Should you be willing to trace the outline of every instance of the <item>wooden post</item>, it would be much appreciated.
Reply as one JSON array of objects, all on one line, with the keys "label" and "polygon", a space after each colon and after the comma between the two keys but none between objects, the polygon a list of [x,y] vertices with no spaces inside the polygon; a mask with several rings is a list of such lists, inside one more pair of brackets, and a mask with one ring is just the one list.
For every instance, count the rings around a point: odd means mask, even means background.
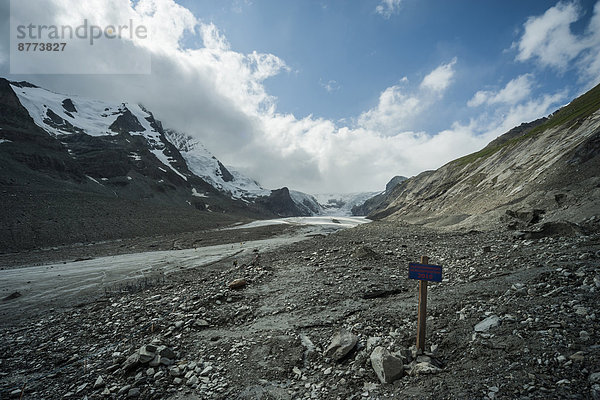
[{"label": "wooden post", "polygon": [[[419,280],[419,288],[418,311],[417,341],[417,350],[425,351],[426,325],[426,319],[427,315],[426,311],[427,305],[427,288],[428,282],[424,280]],[[427,264],[429,260],[427,256],[421,256],[420,264]]]}]

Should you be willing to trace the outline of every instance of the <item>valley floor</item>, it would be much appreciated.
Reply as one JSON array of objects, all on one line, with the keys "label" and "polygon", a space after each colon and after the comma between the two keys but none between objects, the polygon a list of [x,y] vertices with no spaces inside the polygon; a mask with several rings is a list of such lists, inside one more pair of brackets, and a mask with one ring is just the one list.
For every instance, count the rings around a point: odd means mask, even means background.
[{"label": "valley floor", "polygon": [[[207,399],[379,399],[391,398],[497,399],[600,398],[600,334],[597,303],[600,290],[600,227],[596,225],[584,237],[514,240],[509,232],[440,232],[407,225],[376,222],[324,236],[320,235],[270,251],[248,252],[222,261],[168,275],[165,280],[130,286],[129,293],[107,292],[93,301],[27,318],[19,318],[18,310],[1,318],[13,320],[0,329],[0,398],[19,397],[24,387],[24,399],[84,398]],[[417,281],[407,280],[407,265],[422,255],[430,256],[430,262],[444,266],[444,282],[429,284],[427,354],[418,358],[427,368],[412,368],[410,349],[416,338]],[[384,346],[405,361],[406,375],[391,384],[380,384],[368,358],[375,345]],[[343,327],[357,337],[358,343],[346,357],[337,362],[322,354],[334,334]],[[228,289],[228,283],[243,278],[242,289]],[[3,306],[19,299],[2,301]]]}]

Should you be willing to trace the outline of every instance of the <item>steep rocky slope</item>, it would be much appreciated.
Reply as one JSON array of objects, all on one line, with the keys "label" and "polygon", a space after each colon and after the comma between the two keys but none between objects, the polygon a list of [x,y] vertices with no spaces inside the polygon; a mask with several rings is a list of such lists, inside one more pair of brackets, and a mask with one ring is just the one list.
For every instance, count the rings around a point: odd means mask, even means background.
[{"label": "steep rocky slope", "polygon": [[548,117],[517,128],[500,137],[478,152],[453,161],[434,171],[426,171],[396,187],[387,202],[371,213],[370,218],[379,219],[384,218],[441,227],[447,226],[482,229],[492,229],[502,224],[519,230],[533,223],[566,220],[577,223],[598,214],[600,203],[600,85]]},{"label": "steep rocky slope", "polygon": [[361,216],[367,216],[375,210],[389,205],[389,202],[393,200],[393,194],[396,187],[406,181],[408,178],[401,176],[394,176],[386,185],[385,191],[379,193],[374,196],[369,198],[363,202],[352,207],[351,210],[352,215]]}]

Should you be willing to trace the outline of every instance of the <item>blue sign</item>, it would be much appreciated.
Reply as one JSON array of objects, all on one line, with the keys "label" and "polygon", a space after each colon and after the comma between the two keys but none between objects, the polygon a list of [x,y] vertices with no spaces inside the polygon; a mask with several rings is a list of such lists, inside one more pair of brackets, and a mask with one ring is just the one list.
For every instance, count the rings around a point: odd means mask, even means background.
[{"label": "blue sign", "polygon": [[442,266],[424,264],[414,263],[409,263],[409,279],[414,279],[419,280],[441,282],[442,280]]}]

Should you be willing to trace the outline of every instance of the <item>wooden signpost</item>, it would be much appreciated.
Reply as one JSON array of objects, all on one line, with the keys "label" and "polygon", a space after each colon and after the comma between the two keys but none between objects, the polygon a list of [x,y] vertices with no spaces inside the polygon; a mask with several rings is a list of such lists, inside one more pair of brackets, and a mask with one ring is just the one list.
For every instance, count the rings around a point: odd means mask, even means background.
[{"label": "wooden signpost", "polygon": [[435,265],[428,265],[429,260],[427,256],[421,256],[420,263],[409,263],[409,279],[414,279],[419,280],[418,314],[417,337],[417,349],[424,351],[425,349],[426,326],[427,290],[428,281],[432,281],[441,282],[442,278],[442,267]]}]

